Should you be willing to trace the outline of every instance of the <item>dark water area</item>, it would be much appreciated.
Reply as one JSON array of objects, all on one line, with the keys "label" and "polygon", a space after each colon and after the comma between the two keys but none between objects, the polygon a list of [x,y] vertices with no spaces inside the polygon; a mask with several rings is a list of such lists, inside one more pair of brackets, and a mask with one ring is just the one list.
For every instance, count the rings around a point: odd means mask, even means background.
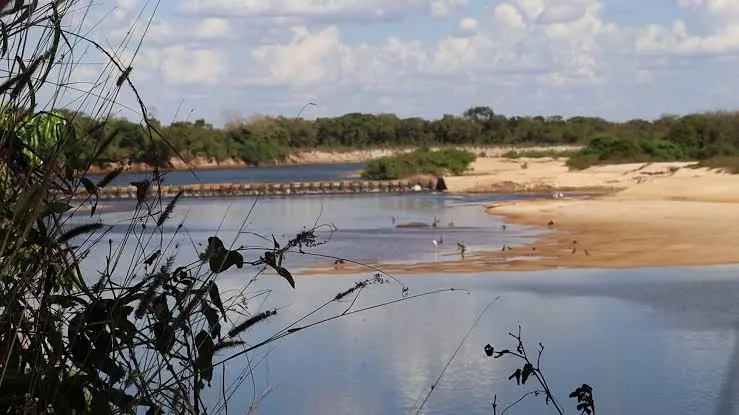
[{"label": "dark water area", "polygon": [[[170,185],[224,183],[277,183],[348,180],[353,181],[361,179],[354,177],[350,177],[365,167],[366,163],[352,163],[348,164],[298,165],[212,169],[206,169],[194,172],[184,171],[177,171],[167,172],[164,176],[163,184]],[[114,186],[127,185],[131,182],[151,178],[151,173],[122,173],[110,184]],[[99,181],[105,175],[90,175],[90,180]]]}]

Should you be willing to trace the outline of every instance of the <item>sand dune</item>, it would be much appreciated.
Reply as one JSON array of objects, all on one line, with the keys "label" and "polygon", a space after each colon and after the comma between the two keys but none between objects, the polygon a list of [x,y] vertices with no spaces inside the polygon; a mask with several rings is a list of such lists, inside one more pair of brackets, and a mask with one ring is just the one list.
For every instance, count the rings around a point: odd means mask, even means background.
[{"label": "sand dune", "polygon": [[[488,213],[502,216],[507,222],[548,227],[550,220],[554,231],[533,244],[502,252],[491,252],[469,255],[463,260],[455,259],[445,262],[418,264],[413,266],[372,264],[392,273],[475,272],[494,270],[532,270],[559,267],[631,268],[636,267],[712,265],[739,263],[739,175],[730,175],[705,169],[695,169],[687,166],[695,163],[668,163],[615,165],[598,167],[579,172],[569,172],[561,160],[522,160],[480,159],[475,165],[471,175],[446,179],[450,190],[458,192],[479,192],[499,190],[504,182],[512,190],[568,189],[572,190],[611,189],[610,193],[586,199],[546,199],[504,203],[488,207]],[[355,267],[329,273],[362,272],[360,268]],[[523,162],[529,163],[527,169],[520,168]]]}]

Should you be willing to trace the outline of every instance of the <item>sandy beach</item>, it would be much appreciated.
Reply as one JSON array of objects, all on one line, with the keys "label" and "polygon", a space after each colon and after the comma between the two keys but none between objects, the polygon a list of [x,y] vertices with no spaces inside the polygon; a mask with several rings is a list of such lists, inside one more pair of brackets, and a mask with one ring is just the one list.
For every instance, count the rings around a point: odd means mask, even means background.
[{"label": "sandy beach", "polygon": [[[569,172],[562,159],[511,160],[484,158],[477,161],[469,175],[446,178],[450,192],[525,191],[563,191],[565,199],[549,198],[488,206],[486,212],[503,217],[506,222],[540,226],[553,230],[534,243],[504,251],[471,253],[463,260],[453,255],[439,262],[410,265],[370,264],[390,273],[413,274],[439,272],[481,272],[495,270],[535,270],[559,267],[576,268],[621,268],[710,265],[739,263],[739,250],[736,245],[739,238],[739,175],[731,175],[712,170],[688,167],[694,163],[627,164],[596,167],[578,172]],[[328,268],[308,270],[302,274],[371,272],[365,268],[347,264],[342,270]],[[567,198],[567,191],[587,191],[602,190],[603,194],[585,199]]]},{"label": "sandy beach", "polygon": [[[386,156],[409,152],[416,148],[389,148],[385,149],[335,150],[306,150],[296,151],[289,155],[283,160],[265,164],[266,165],[308,165],[327,164],[360,163]],[[170,168],[161,170],[173,171],[204,170],[254,167],[239,160],[229,159],[219,161],[200,157],[190,160],[187,164],[177,157],[170,159]],[[104,168],[92,166],[89,173],[106,173],[120,167],[129,172],[141,172],[152,171],[151,167],[142,163],[117,163]],[[473,152],[479,156],[498,157],[511,150],[520,150],[520,147],[502,146],[473,147],[467,146],[460,147]],[[525,148],[531,150],[570,150],[580,148],[576,146],[535,146]]]}]

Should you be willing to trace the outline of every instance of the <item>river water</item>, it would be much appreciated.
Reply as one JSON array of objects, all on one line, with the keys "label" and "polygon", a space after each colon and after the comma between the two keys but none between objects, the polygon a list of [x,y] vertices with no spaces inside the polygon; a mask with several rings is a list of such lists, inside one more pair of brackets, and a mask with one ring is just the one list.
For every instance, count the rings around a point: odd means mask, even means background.
[{"label": "river water", "polygon": [[[534,354],[539,341],[545,346],[541,367],[566,413],[578,414],[567,394],[582,383],[593,385],[598,414],[732,414],[739,385],[739,349],[736,328],[739,324],[739,269],[735,267],[707,267],[622,270],[564,270],[397,276],[413,295],[444,288],[463,289],[415,298],[343,317],[294,334],[226,364],[216,371],[214,386],[204,398],[213,413],[223,412],[220,376],[229,387],[229,413],[245,413],[256,399],[259,414],[413,414],[477,317],[490,301],[497,299],[460,348],[426,402],[423,414],[491,414],[493,397],[497,395],[498,413],[528,390],[507,378],[521,364],[511,359],[491,359],[484,355],[483,346],[489,342],[497,348],[516,348],[508,333],[522,327],[527,352]],[[410,194],[404,195],[308,196],[264,199],[182,200],[161,235],[157,233],[147,250],[153,251],[160,240],[180,242],[180,261],[189,263],[209,236],[219,235],[227,243],[254,248],[254,258],[272,245],[272,233],[279,242],[316,223],[328,224],[321,236],[328,243],[308,251],[321,256],[290,255],[284,264],[291,269],[332,262],[328,255],[353,259],[414,262],[443,260],[455,256],[454,242],[464,242],[470,251],[497,249],[503,244],[526,243],[545,229],[511,226],[502,232],[499,219],[483,212],[485,203],[517,198],[513,196],[460,196]],[[295,291],[277,276],[265,274],[243,295],[270,290],[265,303],[250,302],[251,311],[278,307],[278,314],[246,335],[247,343],[256,344],[372,273],[369,269],[366,275],[297,277]],[[300,325],[353,310],[401,298],[401,285],[393,283],[368,287],[352,305],[350,299],[329,306]],[[255,269],[229,270],[218,278],[224,298],[242,292]],[[123,238],[130,205],[123,204],[116,210],[95,215],[106,224],[120,223],[109,236],[115,245]],[[538,397],[529,397],[508,413],[535,414],[556,413]],[[103,244],[86,259],[82,270],[93,279],[103,265],[107,247]],[[436,216],[439,228],[399,229],[392,223],[416,222],[431,223]],[[318,167],[302,167],[301,175],[335,177]],[[431,242],[441,235],[446,242],[435,248]],[[254,364],[253,377],[245,375]],[[304,179],[284,176],[286,181]]]}]

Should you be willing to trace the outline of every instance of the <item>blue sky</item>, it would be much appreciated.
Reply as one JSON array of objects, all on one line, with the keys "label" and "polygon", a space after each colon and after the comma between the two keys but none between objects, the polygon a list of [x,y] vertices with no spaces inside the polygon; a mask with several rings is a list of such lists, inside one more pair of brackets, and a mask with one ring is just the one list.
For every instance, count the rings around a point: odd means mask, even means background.
[{"label": "blue sky", "polygon": [[[736,80],[739,46],[739,1],[711,0],[303,0],[164,0],[154,14],[154,3],[137,0],[95,1],[84,25],[97,25],[90,36],[97,41],[117,48],[124,67],[131,61],[139,39],[145,39],[134,59],[131,77],[152,113],[162,121],[203,118],[215,124],[259,114],[297,115],[306,102],[317,103],[303,114],[308,118],[354,112],[393,112],[403,116],[439,117],[446,113],[459,114],[472,105],[486,105],[505,115],[595,115],[610,119],[655,118],[665,113],[678,114],[708,110],[733,110],[739,106],[739,89]],[[82,62],[70,76],[88,87],[101,74],[103,57],[77,47],[73,58]],[[117,97],[119,115],[137,119],[133,95],[126,89]],[[132,38],[127,46],[119,48],[129,30]],[[145,34],[146,20],[153,15],[152,25]],[[64,98],[74,99],[71,91]]]}]

